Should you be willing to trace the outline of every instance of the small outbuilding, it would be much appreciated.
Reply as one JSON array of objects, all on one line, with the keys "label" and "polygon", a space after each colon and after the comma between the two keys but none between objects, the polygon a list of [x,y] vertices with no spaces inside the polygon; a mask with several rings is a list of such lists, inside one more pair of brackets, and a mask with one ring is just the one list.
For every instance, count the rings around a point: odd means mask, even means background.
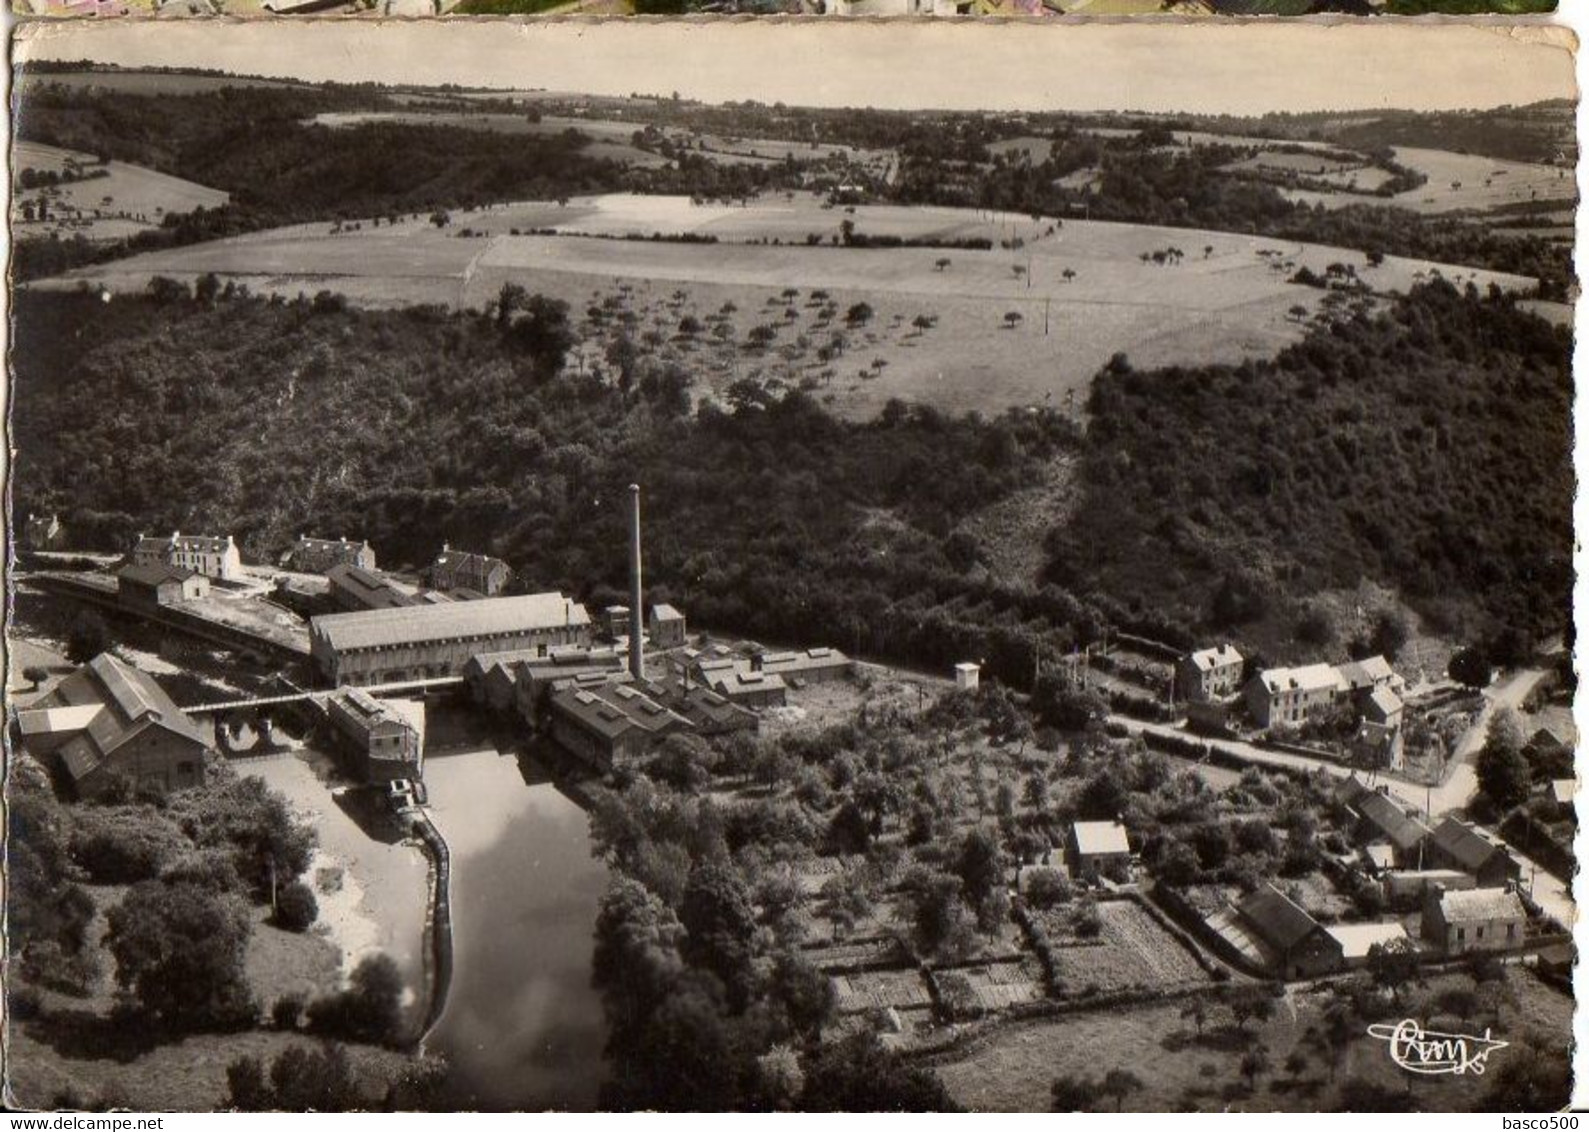
[{"label": "small outbuilding", "polygon": [[153,563],[123,567],[117,574],[118,602],[129,610],[148,612],[202,598],[210,593],[210,582],[206,576],[184,568]]},{"label": "small outbuilding", "polygon": [[1071,875],[1077,879],[1095,880],[1101,875],[1118,875],[1121,871],[1130,872],[1131,852],[1126,828],[1120,822],[1098,821],[1080,821],[1073,824],[1069,844]]}]

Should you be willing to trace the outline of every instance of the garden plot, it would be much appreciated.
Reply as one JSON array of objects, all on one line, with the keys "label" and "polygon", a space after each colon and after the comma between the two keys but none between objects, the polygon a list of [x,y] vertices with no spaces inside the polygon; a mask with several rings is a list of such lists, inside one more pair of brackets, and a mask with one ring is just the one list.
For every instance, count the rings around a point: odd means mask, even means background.
[{"label": "garden plot", "polygon": [[952,997],[956,986],[964,989],[972,999],[976,1011],[980,1013],[996,1013],[1016,1006],[1045,1000],[1047,996],[1040,967],[1034,958],[989,963],[983,966],[952,969],[935,973],[941,994]]},{"label": "garden plot", "polygon": [[914,969],[857,972],[833,977],[832,981],[837,997],[837,1012],[844,1014],[892,1008],[900,1010],[932,1008],[932,996],[921,973]]},{"label": "garden plot", "polygon": [[1052,933],[1057,942],[1051,950],[1067,993],[1107,993],[1129,989],[1168,988],[1211,981],[1208,975],[1176,937],[1159,925],[1145,910],[1131,900],[1110,900],[1096,905],[1101,928],[1097,942],[1060,943],[1058,938],[1069,932],[1068,924],[1056,924]]}]

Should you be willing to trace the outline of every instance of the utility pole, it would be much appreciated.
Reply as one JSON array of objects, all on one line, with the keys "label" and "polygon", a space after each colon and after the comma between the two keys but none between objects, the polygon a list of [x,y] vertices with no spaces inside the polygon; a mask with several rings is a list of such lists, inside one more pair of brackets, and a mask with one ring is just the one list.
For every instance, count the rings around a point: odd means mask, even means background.
[{"label": "utility pole", "polygon": [[1051,296],[1045,296],[1044,319],[1044,335],[1048,337],[1050,330],[1050,318]]}]

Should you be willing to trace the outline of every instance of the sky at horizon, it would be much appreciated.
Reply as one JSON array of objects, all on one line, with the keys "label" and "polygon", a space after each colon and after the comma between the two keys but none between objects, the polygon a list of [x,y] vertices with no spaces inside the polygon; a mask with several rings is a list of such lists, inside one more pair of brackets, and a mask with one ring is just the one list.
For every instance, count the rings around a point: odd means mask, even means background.
[{"label": "sky at horizon", "polygon": [[626,21],[526,23],[475,19],[438,22],[336,20],[219,22],[79,21],[23,24],[14,43],[16,61],[88,59],[125,66],[194,67],[299,79],[562,90],[590,94],[673,93],[712,103],[750,99],[804,106],[1006,111],[1117,110],[1252,114],[1276,111],[1473,109],[1577,96],[1571,34],[1566,28],[1492,23],[1286,22],[958,23],[770,22]]}]

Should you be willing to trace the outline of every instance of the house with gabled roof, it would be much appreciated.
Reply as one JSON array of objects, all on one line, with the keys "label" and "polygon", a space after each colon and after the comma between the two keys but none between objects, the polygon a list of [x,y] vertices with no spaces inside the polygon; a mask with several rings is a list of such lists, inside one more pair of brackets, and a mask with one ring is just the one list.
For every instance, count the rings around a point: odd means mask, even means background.
[{"label": "house with gabled roof", "polygon": [[152,677],[106,653],[94,658],[58,684],[51,692],[17,713],[17,728],[23,748],[47,764],[57,766],[80,798],[104,797],[122,783],[136,790],[163,793],[203,783],[203,755],[211,745],[211,734],[181,711]]},{"label": "house with gabled roof", "polygon": [[1429,838],[1426,855],[1431,866],[1458,869],[1476,878],[1479,886],[1498,887],[1519,878],[1522,868],[1502,844],[1485,836],[1475,827],[1453,816],[1449,816],[1435,826]]},{"label": "house with gabled roof", "polygon": [[1366,846],[1385,845],[1389,847],[1393,862],[1400,866],[1416,865],[1420,858],[1419,850],[1431,832],[1426,825],[1408,813],[1386,794],[1370,788],[1353,778],[1345,781],[1337,790],[1337,797],[1355,818],[1354,835],[1359,843]]},{"label": "house with gabled roof", "polygon": [[1486,887],[1450,892],[1437,885],[1426,889],[1421,931],[1425,939],[1447,955],[1458,955],[1479,952],[1513,950],[1523,946],[1526,934],[1527,913],[1518,894],[1510,887]]},{"label": "house with gabled roof", "polygon": [[1236,906],[1237,915],[1249,931],[1262,945],[1269,967],[1282,978],[1310,978],[1339,969],[1344,963],[1343,944],[1299,905],[1271,883],[1264,883]]},{"label": "house with gabled roof", "polygon": [[1203,702],[1223,699],[1235,694],[1240,688],[1246,659],[1234,646],[1227,643],[1194,651],[1180,658],[1176,666],[1177,691],[1184,701]]},{"label": "house with gabled roof", "polygon": [[468,590],[488,597],[500,594],[513,574],[511,568],[500,558],[453,549],[445,543],[429,571],[431,586],[440,591]]},{"label": "house with gabled roof", "polygon": [[162,607],[199,599],[208,595],[210,591],[209,578],[184,568],[159,563],[123,566],[117,573],[118,602],[129,609],[144,612],[153,612]]},{"label": "house with gabled roof", "polygon": [[651,607],[648,626],[650,641],[654,648],[667,649],[681,647],[686,643],[687,633],[686,617],[676,607],[665,603],[658,603]]},{"label": "house with gabled roof", "polygon": [[1244,694],[1249,711],[1257,726],[1265,729],[1278,725],[1297,726],[1316,714],[1333,706],[1347,691],[1348,685],[1334,666],[1322,662],[1301,667],[1265,669],[1247,682]]},{"label": "house with gabled roof", "polygon": [[1130,871],[1131,851],[1126,827],[1118,821],[1077,821],[1072,824],[1068,845],[1071,873],[1074,878],[1095,880],[1101,875],[1112,875],[1118,870]]},{"label": "house with gabled roof", "polygon": [[1337,666],[1337,671],[1345,683],[1347,692],[1355,696],[1368,694],[1377,689],[1384,689],[1399,694],[1405,689],[1405,680],[1397,674],[1387,659],[1382,655],[1374,655],[1360,660],[1350,661]]},{"label": "house with gabled roof", "polygon": [[286,557],[286,563],[294,570],[310,573],[325,573],[334,566],[343,565],[370,571],[376,570],[376,555],[367,540],[352,540],[342,537],[331,539],[300,535]]},{"label": "house with gabled roof", "polygon": [[177,531],[166,537],[140,535],[132,550],[133,565],[165,565],[187,569],[214,579],[237,580],[243,576],[240,552],[231,536],[184,535]]}]

